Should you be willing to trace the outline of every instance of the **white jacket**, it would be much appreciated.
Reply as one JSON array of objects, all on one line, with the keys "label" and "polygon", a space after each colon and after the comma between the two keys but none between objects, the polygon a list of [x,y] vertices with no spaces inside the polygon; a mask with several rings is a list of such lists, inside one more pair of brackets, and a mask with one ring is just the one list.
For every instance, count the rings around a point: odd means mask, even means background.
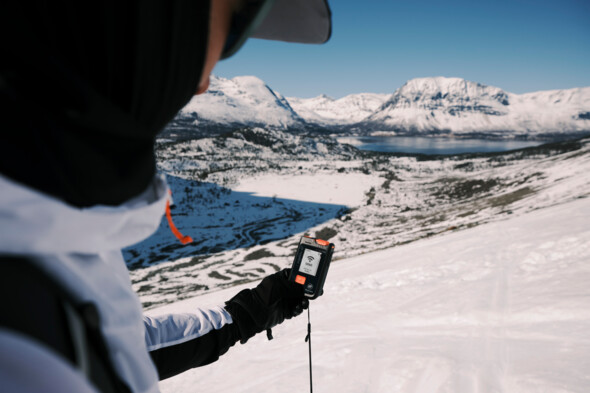
[{"label": "white jacket", "polygon": [[[98,309],[102,332],[114,366],[120,377],[134,392],[158,392],[158,375],[147,351],[157,349],[187,341],[232,323],[231,316],[221,307],[210,310],[197,310],[192,314],[144,319],[139,299],[132,289],[128,272],[120,250],[145,239],[157,229],[163,215],[168,194],[168,188],[163,177],[155,177],[150,187],[139,196],[118,207],[97,206],[90,208],[74,208],[56,199],[16,183],[0,175],[0,253],[35,257],[39,267],[83,301],[92,302]],[[11,386],[20,386],[16,391],[28,391],[24,385],[18,385],[18,371],[8,372],[5,366],[25,365],[21,372],[33,376],[36,371],[45,370],[46,356],[31,355],[29,350],[21,350],[22,356],[33,356],[32,359],[9,360],[3,344],[9,343],[11,348],[24,338],[15,338],[15,333],[0,329],[0,391],[7,392]],[[61,379],[63,386],[45,386],[46,391],[59,391],[65,387],[77,386],[66,372]],[[55,364],[62,362],[54,357]]]}]

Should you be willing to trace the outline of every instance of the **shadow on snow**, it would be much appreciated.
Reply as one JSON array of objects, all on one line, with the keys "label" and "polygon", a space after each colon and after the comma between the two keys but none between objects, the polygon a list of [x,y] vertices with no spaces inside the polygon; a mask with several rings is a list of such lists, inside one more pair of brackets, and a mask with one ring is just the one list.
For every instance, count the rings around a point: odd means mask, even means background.
[{"label": "shadow on snow", "polygon": [[171,208],[174,223],[181,233],[193,237],[193,242],[183,246],[171,232],[167,221],[164,217],[157,231],[149,238],[124,250],[124,257],[130,269],[148,266],[185,257],[202,255],[265,244],[274,241],[287,238],[346,213],[348,206],[268,197],[255,196],[248,192],[238,192],[209,183],[166,176],[172,192],[174,204]]}]

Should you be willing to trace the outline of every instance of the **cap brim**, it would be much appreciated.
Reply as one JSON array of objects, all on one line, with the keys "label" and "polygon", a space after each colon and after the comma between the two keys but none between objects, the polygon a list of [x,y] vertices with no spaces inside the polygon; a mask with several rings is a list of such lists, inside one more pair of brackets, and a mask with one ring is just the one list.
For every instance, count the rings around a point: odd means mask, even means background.
[{"label": "cap brim", "polygon": [[260,24],[254,31],[251,37],[255,38],[300,43],[319,44],[327,42],[331,35],[331,11],[326,0],[276,0],[274,4]]},{"label": "cap brim", "polygon": [[254,38],[299,43],[318,44],[325,43],[331,37],[331,11],[326,0],[266,0],[261,3],[258,13],[247,24],[241,35],[232,37],[231,43],[224,48],[221,58],[224,59],[230,57],[238,51],[248,38]]}]

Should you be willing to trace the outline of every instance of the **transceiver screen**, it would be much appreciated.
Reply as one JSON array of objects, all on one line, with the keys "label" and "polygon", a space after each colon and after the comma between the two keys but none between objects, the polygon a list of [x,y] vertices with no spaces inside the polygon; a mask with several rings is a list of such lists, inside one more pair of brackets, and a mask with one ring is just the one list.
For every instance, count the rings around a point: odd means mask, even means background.
[{"label": "transceiver screen", "polygon": [[321,259],[321,253],[307,248],[304,251],[299,269],[303,273],[313,276],[315,276]]}]

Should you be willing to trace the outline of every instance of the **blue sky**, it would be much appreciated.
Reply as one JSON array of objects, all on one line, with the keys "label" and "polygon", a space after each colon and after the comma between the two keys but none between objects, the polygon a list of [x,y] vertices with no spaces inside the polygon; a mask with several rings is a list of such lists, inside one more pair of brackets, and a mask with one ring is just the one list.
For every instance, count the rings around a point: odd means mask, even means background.
[{"label": "blue sky", "polygon": [[444,1],[426,0],[332,0],[333,28],[331,41],[323,45],[304,45],[251,39],[235,56],[218,64],[213,74],[228,78],[240,75],[256,75],[284,96],[311,97],[324,93],[336,98],[349,94],[364,92],[391,93],[409,79],[428,76],[447,76],[458,77],[502,88],[508,92],[521,93],[542,90],[590,86],[590,0],[559,0],[551,1],[535,0]]}]

